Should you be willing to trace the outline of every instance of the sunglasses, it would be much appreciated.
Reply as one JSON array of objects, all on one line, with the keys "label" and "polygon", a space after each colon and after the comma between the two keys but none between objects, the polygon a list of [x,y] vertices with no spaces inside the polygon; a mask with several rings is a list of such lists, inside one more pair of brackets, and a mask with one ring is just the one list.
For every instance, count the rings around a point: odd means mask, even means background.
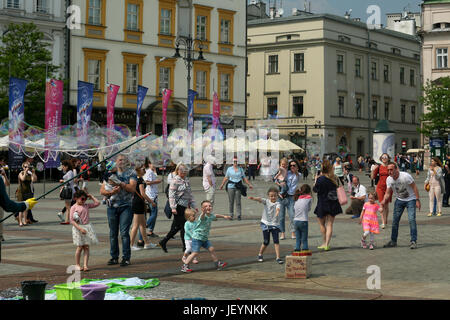
[{"label": "sunglasses", "polygon": [[80,200],[82,201],[86,201],[88,199],[84,197],[81,197]]},{"label": "sunglasses", "polygon": [[290,167],[297,167],[297,165],[295,164],[291,164]]}]

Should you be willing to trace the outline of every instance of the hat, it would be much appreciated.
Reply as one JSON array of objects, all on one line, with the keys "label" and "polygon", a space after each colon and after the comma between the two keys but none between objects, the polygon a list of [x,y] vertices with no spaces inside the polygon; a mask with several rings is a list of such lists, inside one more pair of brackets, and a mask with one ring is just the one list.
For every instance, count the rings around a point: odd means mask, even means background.
[{"label": "hat", "polygon": [[116,165],[114,161],[108,161],[106,164],[106,168],[107,170],[111,170],[115,168],[115,164]]}]

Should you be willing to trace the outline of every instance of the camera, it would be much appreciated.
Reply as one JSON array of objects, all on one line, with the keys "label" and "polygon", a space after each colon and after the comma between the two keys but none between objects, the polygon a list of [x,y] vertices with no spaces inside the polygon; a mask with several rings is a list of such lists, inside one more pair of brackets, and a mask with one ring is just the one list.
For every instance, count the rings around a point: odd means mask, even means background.
[{"label": "camera", "polygon": [[351,196],[355,196],[356,194],[356,192],[352,191],[351,194]]}]

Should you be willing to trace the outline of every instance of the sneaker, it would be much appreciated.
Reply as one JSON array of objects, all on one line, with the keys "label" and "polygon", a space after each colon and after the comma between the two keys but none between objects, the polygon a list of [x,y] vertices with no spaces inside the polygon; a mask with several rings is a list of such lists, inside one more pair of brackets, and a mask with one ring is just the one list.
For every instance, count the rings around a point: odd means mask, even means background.
[{"label": "sneaker", "polygon": [[415,241],[411,241],[410,245],[410,249],[416,249],[417,247],[417,243]]},{"label": "sneaker", "polygon": [[154,233],[150,233],[152,234],[147,234],[148,237],[153,238],[159,238],[159,236]]},{"label": "sneaker", "polygon": [[442,216],[442,213],[440,211],[437,215],[438,217]]},{"label": "sneaker", "polygon": [[187,264],[183,264],[182,269],[181,267],[181,271],[185,273],[189,273],[193,271],[192,268],[191,270]]},{"label": "sneaker", "polygon": [[426,216],[431,217],[433,216],[433,213],[430,213]]},{"label": "sneaker", "polygon": [[61,222],[65,222],[64,221],[63,213],[62,212],[58,212],[57,215]]},{"label": "sneaker", "polygon": [[128,260],[123,259],[120,264],[121,267],[129,266],[130,265],[130,261]]},{"label": "sneaker", "polygon": [[164,252],[167,253],[168,253],[167,249],[166,244],[161,241],[160,240],[159,245]]},{"label": "sneaker", "polygon": [[284,262],[281,258],[277,258],[276,261],[278,264],[283,264]]},{"label": "sneaker", "polygon": [[355,215],[350,218],[352,219],[356,219],[361,217],[359,215]]},{"label": "sneaker", "polygon": [[224,262],[218,261],[217,264],[217,270],[221,270],[224,269],[227,264],[228,263]]},{"label": "sneaker", "polygon": [[0,236],[0,241],[4,242],[5,240],[3,236]]},{"label": "sneaker", "polygon": [[391,240],[392,241],[390,241],[382,247],[386,248],[390,248],[398,246],[397,245],[397,243]]},{"label": "sneaker", "polygon": [[367,248],[367,245],[364,239],[361,239],[361,247],[365,249]]},{"label": "sneaker", "polygon": [[237,221],[239,221],[243,220],[242,219],[239,215],[237,219],[239,220]]},{"label": "sneaker", "polygon": [[110,259],[107,263],[107,265],[115,265],[119,263],[118,260],[119,259],[112,259],[114,258]]},{"label": "sneaker", "polygon": [[142,248],[143,246],[144,248],[144,241],[139,240],[137,243],[137,246]]},{"label": "sneaker", "polygon": [[384,229],[385,229],[385,224],[381,224],[381,228]]},{"label": "sneaker", "polygon": [[258,262],[263,262],[264,260],[263,261],[263,256],[262,255],[258,255]]},{"label": "sneaker", "polygon": [[147,244],[149,245],[144,245],[144,249],[150,249],[158,247],[154,244],[152,243],[151,243]]},{"label": "sneaker", "polygon": [[132,246],[131,249],[133,251],[139,251],[143,249],[137,246]]},{"label": "sneaker", "polygon": [[370,243],[369,248],[371,250],[375,249],[374,248],[374,247],[373,243]]}]

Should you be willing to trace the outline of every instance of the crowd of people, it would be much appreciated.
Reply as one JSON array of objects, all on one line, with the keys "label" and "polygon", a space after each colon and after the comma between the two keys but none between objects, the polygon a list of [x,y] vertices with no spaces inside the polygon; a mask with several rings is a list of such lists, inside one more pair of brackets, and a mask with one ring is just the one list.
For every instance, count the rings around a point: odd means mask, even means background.
[{"label": "crowd of people", "polygon": [[[264,206],[260,223],[263,241],[257,256],[258,261],[264,261],[263,255],[269,245],[271,236],[275,247],[276,263],[284,263],[280,251],[280,240],[285,240],[287,231],[296,240],[295,251],[309,250],[308,240],[309,214],[312,209],[313,193],[318,197],[314,212],[323,239],[318,250],[330,251],[335,217],[344,212],[342,207],[346,202],[347,194],[350,201],[345,213],[358,220],[362,226],[361,247],[375,249],[374,236],[388,225],[389,204],[394,200],[391,239],[384,247],[393,247],[397,245],[399,222],[406,208],[410,229],[410,249],[417,248],[416,210],[421,208],[418,188],[412,175],[405,171],[401,163],[390,158],[388,154],[383,154],[370,169],[371,180],[375,181],[376,187],[372,190],[362,185],[358,176],[352,173],[349,165],[338,156],[332,161],[327,157],[298,160],[294,158],[281,158],[275,171],[272,163],[264,164],[263,179],[267,174],[274,184],[267,191],[267,198],[251,196],[247,198],[260,203]],[[104,197],[101,202],[88,192],[89,176],[80,173],[88,168],[80,159],[62,160],[62,171],[60,197],[65,205],[57,215],[61,220],[60,224],[72,224],[73,243],[76,247],[75,259],[78,270],[89,271],[89,258],[90,246],[98,243],[94,227],[89,220],[89,210],[98,206],[102,203],[106,205],[111,257],[107,265],[130,266],[132,251],[149,249],[158,247],[148,239],[159,237],[155,232],[159,201],[159,185],[162,181],[152,163],[147,159],[145,163],[132,168],[126,155],[120,154],[115,161],[107,161],[101,180],[100,194]],[[238,165],[238,159],[234,157],[233,164],[225,172],[222,183],[217,189],[214,157],[208,157],[203,168],[202,184],[205,198],[199,208],[194,198],[188,174],[189,167],[182,163],[172,164],[165,190],[167,201],[164,211],[168,217],[173,219],[169,232],[158,241],[158,245],[167,254],[169,241],[179,233],[182,245],[181,272],[191,272],[190,263],[198,263],[198,255],[202,247],[208,250],[217,269],[222,270],[227,264],[219,259],[209,237],[212,222],[218,218],[233,220],[236,212],[237,220],[242,220],[242,209],[241,198],[247,196],[247,188],[254,189],[251,180],[253,173]],[[424,188],[429,194],[430,217],[436,209],[438,216],[442,215],[442,207],[448,207],[450,176],[450,158],[448,154],[444,166],[438,158],[431,159]],[[35,204],[33,183],[37,181],[36,172],[28,159],[22,165],[18,178],[17,201],[13,208],[18,212],[16,218],[20,226],[35,223],[31,210]],[[229,202],[229,215],[213,214],[216,192],[225,187]],[[0,195],[3,195],[9,181],[3,169],[0,169]],[[6,210],[12,210],[9,198],[0,200],[0,205]],[[364,171],[364,164],[372,159],[358,159],[359,171]],[[313,178],[311,185],[305,182],[310,168]],[[3,229],[0,223],[0,236],[3,241]],[[120,263],[119,234],[122,250]],[[286,212],[288,216],[288,231],[286,227]],[[83,267],[80,256],[84,253]],[[0,219],[5,215],[0,209]],[[381,215],[381,227],[377,222]],[[270,168],[269,174],[265,170],[266,166]]]}]

